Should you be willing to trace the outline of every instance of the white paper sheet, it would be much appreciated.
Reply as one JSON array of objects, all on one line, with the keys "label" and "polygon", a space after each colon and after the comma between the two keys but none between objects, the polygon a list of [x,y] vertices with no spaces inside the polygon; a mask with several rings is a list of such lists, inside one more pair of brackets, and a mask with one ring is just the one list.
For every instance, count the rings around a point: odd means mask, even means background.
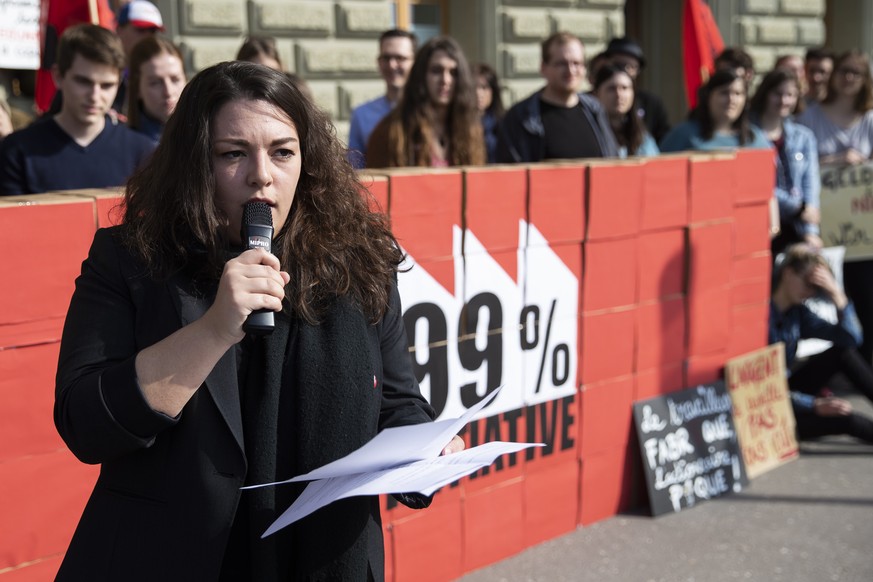
[{"label": "white paper sheet", "polygon": [[495,398],[499,388],[457,419],[385,429],[362,447],[346,456],[311,472],[285,481],[244,487],[243,489],[280,485],[292,482],[311,481],[297,499],[266,531],[262,537],[268,536],[334,501],[352,496],[415,492],[430,495],[440,488],[493,463],[500,455],[518,452],[527,448],[544,445],[540,443],[523,443],[491,442],[450,455],[440,456],[441,451],[474,415]]}]

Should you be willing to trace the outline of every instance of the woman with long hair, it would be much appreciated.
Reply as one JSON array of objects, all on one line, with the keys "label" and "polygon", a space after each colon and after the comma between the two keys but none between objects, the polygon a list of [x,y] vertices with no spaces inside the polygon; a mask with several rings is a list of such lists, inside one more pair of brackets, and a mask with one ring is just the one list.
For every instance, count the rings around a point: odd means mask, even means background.
[{"label": "woman with long hair", "polygon": [[476,81],[476,93],[477,101],[486,149],[488,163],[496,163],[497,159],[496,153],[499,125],[505,113],[505,109],[502,102],[501,91],[498,77],[494,68],[485,63],[480,63],[474,66],[474,77]]},{"label": "woman with long hair", "polygon": [[690,112],[688,120],[675,127],[664,139],[660,146],[661,152],[670,152],[690,150],[712,150],[742,148],[769,148],[770,144],[764,135],[749,122],[747,102],[747,85],[745,79],[733,69],[722,69],[716,71],[699,90],[697,107]]},{"label": "woman with long hair", "polygon": [[[310,471],[360,448],[383,428],[431,421],[433,410],[421,395],[411,367],[395,278],[402,255],[382,215],[370,211],[362,187],[328,118],[280,72],[252,63],[228,62],[203,70],[186,87],[151,162],[131,178],[124,195],[124,224],[98,231],[76,284],[61,342],[55,402],[55,424],[70,449],[84,462],[101,464],[100,474],[59,571],[57,580],[211,580],[384,579],[383,548],[378,497],[356,497],[338,501],[262,540],[261,535],[303,490],[295,484],[241,491],[241,486],[279,481]],[[245,250],[244,223],[275,224],[268,253],[261,245]],[[245,323],[253,312],[267,310],[275,315],[271,334],[248,333]],[[427,506],[428,498],[400,494],[400,501],[416,507]],[[443,452],[459,451],[464,443],[456,436]]]},{"label": "woman with long hair", "polygon": [[819,249],[822,245],[819,228],[820,218],[820,183],[817,143],[814,135],[809,129],[792,121],[792,114],[801,96],[799,79],[793,71],[788,69],[776,69],[765,75],[752,99],[750,108],[752,122],[763,131],[776,150],[776,180],[775,195],[779,205],[780,221],[780,232],[772,241],[771,247],[774,256],[791,243],[806,242]]},{"label": "woman with long hair", "polygon": [[459,44],[451,37],[441,36],[429,40],[417,53],[400,102],[390,114],[377,125],[370,137],[367,147],[367,167],[400,167],[407,166],[436,167],[485,164],[486,158],[484,142],[479,116],[473,75]]},{"label": "woman with long hair", "polygon": [[609,118],[610,124],[619,146],[619,155],[623,158],[630,156],[653,156],[659,153],[657,145],[646,129],[642,119],[636,115],[634,107],[634,81],[625,69],[614,65],[608,64],[600,67],[595,77],[593,88],[593,93],[601,103]]},{"label": "woman with long hair", "polygon": [[[811,129],[818,143],[818,156],[821,164],[842,166],[859,164],[873,159],[873,80],[871,76],[870,61],[867,55],[857,50],[843,52],[835,59],[833,71],[828,82],[827,95],[822,103],[813,104],[796,120]],[[873,259],[846,261],[843,272],[846,291],[854,303],[865,334],[861,352],[867,362],[873,361]]]},{"label": "woman with long hair", "polygon": [[186,82],[182,55],[177,46],[167,39],[154,35],[145,38],[135,45],[130,55],[128,87],[128,127],[159,141],[165,125],[173,112]]}]

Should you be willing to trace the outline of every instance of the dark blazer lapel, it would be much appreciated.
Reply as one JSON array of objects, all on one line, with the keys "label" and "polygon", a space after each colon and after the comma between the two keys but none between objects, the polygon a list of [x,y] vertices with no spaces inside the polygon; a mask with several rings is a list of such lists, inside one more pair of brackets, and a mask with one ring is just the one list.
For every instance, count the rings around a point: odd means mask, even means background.
[{"label": "dark blazer lapel", "polygon": [[[234,349],[230,349],[221,357],[207,377],[204,383],[222,416],[232,432],[241,452],[245,451],[244,447],[238,383],[237,367]],[[183,276],[174,276],[168,285],[170,293],[173,297],[182,325],[187,325],[203,316],[211,304],[209,299],[191,291],[187,280]]]}]

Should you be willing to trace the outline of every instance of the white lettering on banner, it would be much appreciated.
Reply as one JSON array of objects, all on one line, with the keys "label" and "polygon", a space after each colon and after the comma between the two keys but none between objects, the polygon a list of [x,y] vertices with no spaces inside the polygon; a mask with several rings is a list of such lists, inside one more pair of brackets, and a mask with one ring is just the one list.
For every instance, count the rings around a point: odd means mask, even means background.
[{"label": "white lettering on banner", "polygon": [[450,293],[410,255],[404,267],[413,267],[399,274],[399,287],[404,308],[404,319],[412,351],[413,367],[424,394],[435,408],[439,418],[458,416],[500,386],[504,387],[497,399],[479,414],[481,418],[576,394],[578,279],[555,253],[534,226],[520,221],[520,251],[507,251],[517,263],[517,280],[513,279],[470,230],[464,233],[464,259],[460,257],[462,231],[454,226],[454,294]]},{"label": "white lettering on banner", "polygon": [[34,70],[39,68],[39,53],[40,49],[39,28],[40,0],[0,0],[0,68]]}]

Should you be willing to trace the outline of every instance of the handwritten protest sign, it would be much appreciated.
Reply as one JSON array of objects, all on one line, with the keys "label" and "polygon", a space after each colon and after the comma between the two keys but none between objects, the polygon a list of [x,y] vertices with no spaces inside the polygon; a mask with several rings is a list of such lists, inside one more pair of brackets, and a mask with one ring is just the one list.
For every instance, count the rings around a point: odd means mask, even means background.
[{"label": "handwritten protest sign", "polygon": [[798,446],[795,435],[795,420],[792,410],[786,381],[784,347],[781,342],[728,361],[725,368],[729,391],[733,405],[734,420],[748,476],[754,478],[798,456]]},{"label": "handwritten protest sign", "polygon": [[34,70],[39,67],[39,30],[40,0],[0,0],[0,68],[11,69],[27,69]]},{"label": "handwritten protest sign", "polygon": [[731,399],[722,381],[635,403],[633,412],[642,455],[652,515],[659,515],[692,507],[700,501],[716,497],[731,491],[739,491],[747,481],[733,421]]},{"label": "handwritten protest sign", "polygon": [[855,261],[873,258],[873,162],[854,166],[823,166],[821,172],[821,235],[825,246],[846,246],[845,261]]}]

